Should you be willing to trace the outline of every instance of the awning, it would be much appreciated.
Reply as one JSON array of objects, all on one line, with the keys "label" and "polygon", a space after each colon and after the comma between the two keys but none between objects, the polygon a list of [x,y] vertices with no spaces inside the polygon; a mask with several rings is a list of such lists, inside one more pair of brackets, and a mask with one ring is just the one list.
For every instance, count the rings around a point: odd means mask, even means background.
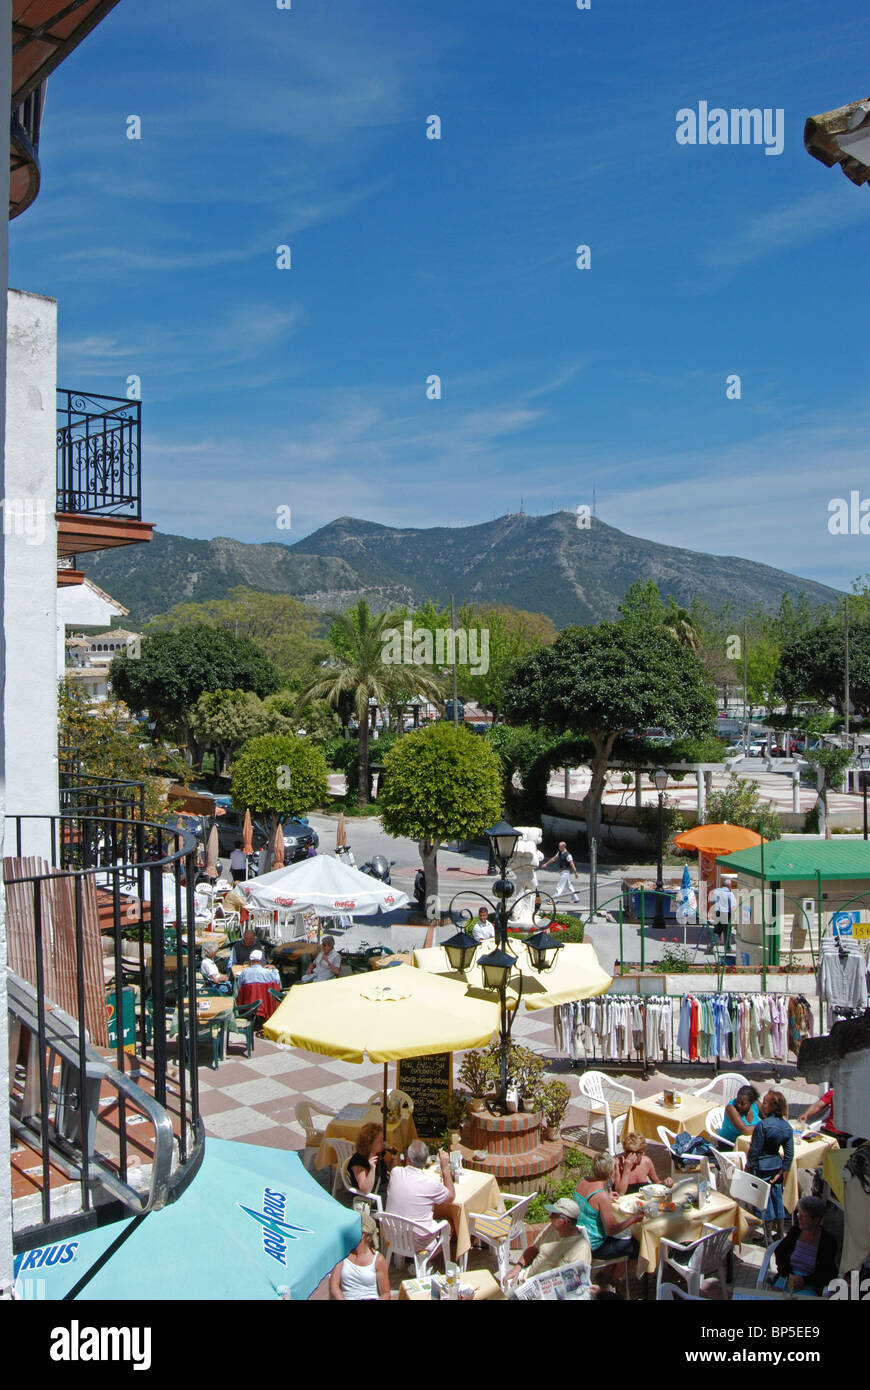
[{"label": "awning", "polygon": [[279,1298],[278,1289],[289,1288],[292,1300],[307,1300],[325,1275],[360,1241],[360,1214],[341,1206],[309,1175],[295,1152],[209,1138],[200,1171],[174,1204],[138,1218],[118,1222],[15,1257],[16,1287],[21,1297],[28,1297],[27,1281],[47,1300],[151,1300],[170,1301],[207,1299],[213,1302]]}]

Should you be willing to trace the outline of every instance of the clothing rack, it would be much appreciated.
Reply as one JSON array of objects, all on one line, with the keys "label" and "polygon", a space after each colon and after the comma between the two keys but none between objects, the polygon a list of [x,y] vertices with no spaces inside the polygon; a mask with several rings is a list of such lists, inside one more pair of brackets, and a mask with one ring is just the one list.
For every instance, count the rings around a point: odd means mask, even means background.
[{"label": "clothing rack", "polygon": [[[778,1080],[779,1069],[788,1063],[789,1043],[793,1034],[790,1001],[795,997],[780,993],[743,991],[687,992],[677,995],[648,995],[613,993],[557,1007],[553,1011],[555,1048],[577,1068],[641,1066],[644,1078],[660,1064],[710,1065],[712,1074],[741,1062],[768,1061]],[[706,1026],[692,1037],[691,1024],[693,1015]],[[809,1021],[813,1017],[808,1002],[804,1000]],[[700,1049],[696,1043],[698,1035],[706,1041]]]}]

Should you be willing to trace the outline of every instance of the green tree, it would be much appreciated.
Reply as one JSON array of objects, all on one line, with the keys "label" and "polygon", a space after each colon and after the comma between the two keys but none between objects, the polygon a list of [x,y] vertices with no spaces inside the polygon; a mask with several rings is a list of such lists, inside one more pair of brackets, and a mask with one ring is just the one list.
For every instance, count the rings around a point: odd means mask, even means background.
[{"label": "green tree", "polygon": [[141,748],[141,728],[131,717],[126,705],[111,699],[94,706],[77,690],[61,680],[58,693],[58,724],[59,754],[61,761],[73,759],[83,774],[115,781],[143,782],[145,790],[145,818],[162,823],[167,809],[165,786],[167,776],[185,783],[187,767],[180,756],[165,748],[152,746]]},{"label": "green tree", "polygon": [[805,759],[821,773],[817,794],[817,805],[824,818],[825,838],[830,840],[831,832],[828,811],[828,794],[839,787],[843,774],[853,761],[854,755],[851,749],[826,749],[807,750],[804,754]]},{"label": "green tree", "polygon": [[400,738],[384,759],[385,777],[379,800],[384,828],[392,836],[407,836],[417,840],[425,874],[427,917],[434,922],[440,920],[441,908],[438,886],[437,852],[441,844],[452,839],[475,837],[500,818],[502,803],[500,761],[485,741],[468,731],[443,722]]},{"label": "green tree", "polygon": [[733,772],[725,788],[711,793],[707,801],[707,822],[711,824],[726,823],[745,827],[758,833],[768,840],[781,839],[782,825],[780,813],[772,803],[761,800],[760,789],[756,783],[740,779]]},{"label": "green tree", "polygon": [[314,609],[290,596],[257,591],[245,586],[237,586],[231,590],[226,598],[197,603],[179,603],[166,613],[155,617],[147,626],[148,631],[179,631],[203,625],[251,640],[269,657],[283,683],[298,689],[312,678],[314,669],[327,655],[326,641],[317,636],[323,617]]},{"label": "green tree", "polygon": [[[776,675],[777,692],[790,712],[796,704],[804,701],[823,706],[833,706],[842,714],[845,700],[845,637],[842,613],[837,621],[824,617],[806,634],[789,641],[782,650]],[[856,623],[850,626],[849,657],[849,678],[850,702],[855,712],[863,717],[870,713],[870,624]]]},{"label": "green tree", "polygon": [[400,686],[408,682],[422,697],[434,700],[440,698],[440,684],[422,668],[410,668],[389,660],[387,632],[398,625],[395,614],[373,614],[365,599],[360,599],[356,607],[342,614],[333,615],[329,635],[332,657],[326,673],[311,684],[301,698],[301,703],[322,697],[335,709],[344,695],[351,695],[359,729],[359,752],[358,805],[363,808],[369,801],[369,765],[370,701],[385,707],[390,704]]},{"label": "green tree", "polygon": [[631,624],[602,623],[596,627],[563,629],[553,646],[530,657],[514,674],[506,702],[506,714],[510,722],[539,724],[554,731],[588,738],[593,746],[590,786],[584,804],[588,836],[598,839],[601,823],[601,800],[614,745],[620,734],[655,724],[680,737],[700,737],[711,732],[716,712],[715,697],[707,673],[695,652],[658,627],[646,631]]},{"label": "green tree", "polygon": [[327,800],[326,763],[321,751],[308,741],[293,734],[266,734],[255,738],[245,745],[233,765],[231,795],[235,807],[269,818],[269,836],[268,857],[271,864],[271,844],[278,826],[284,818],[301,816]]},{"label": "green tree", "polygon": [[190,715],[190,723],[194,736],[199,743],[212,746],[216,752],[216,771],[221,771],[241,746],[253,738],[266,733],[286,733],[294,731],[293,721],[251,691],[220,689],[200,696]]},{"label": "green tree", "polygon": [[262,697],[275,689],[278,683],[277,673],[265,654],[248,638],[235,636],[225,630],[200,626],[173,631],[160,631],[142,639],[140,657],[134,658],[128,651],[118,652],[109,669],[113,693],[137,713],[147,713],[155,723],[157,736],[180,737],[186,742],[191,763],[201,757],[201,751],[193,731],[192,712],[201,694],[222,689],[249,690]]}]

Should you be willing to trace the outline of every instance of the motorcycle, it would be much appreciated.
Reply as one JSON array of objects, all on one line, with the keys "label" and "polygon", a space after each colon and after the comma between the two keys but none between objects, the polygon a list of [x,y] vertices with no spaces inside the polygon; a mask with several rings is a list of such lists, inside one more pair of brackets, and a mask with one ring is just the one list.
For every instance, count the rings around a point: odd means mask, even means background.
[{"label": "motorcycle", "polygon": [[391,884],[390,871],[396,861],[389,861],[382,855],[376,854],[368,861],[362,865],[360,871],[387,885]]}]

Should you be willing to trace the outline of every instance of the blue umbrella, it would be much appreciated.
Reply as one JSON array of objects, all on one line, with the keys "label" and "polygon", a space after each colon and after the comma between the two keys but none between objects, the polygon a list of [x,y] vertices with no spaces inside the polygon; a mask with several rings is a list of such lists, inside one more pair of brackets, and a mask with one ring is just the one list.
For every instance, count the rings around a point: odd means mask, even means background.
[{"label": "blue umbrella", "polygon": [[694,920],[697,912],[697,901],[691,880],[688,865],[684,865],[680,888],[677,895],[677,901],[678,919],[682,918],[683,924],[690,919]]},{"label": "blue umbrella", "polygon": [[200,1170],[175,1204],[142,1217],[123,1221],[17,1256],[15,1269],[18,1294],[26,1298],[101,1300],[265,1299],[280,1297],[279,1291],[288,1289],[293,1300],[308,1299],[324,1275],[360,1241],[360,1214],[342,1207],[308,1174],[296,1153],[254,1145],[209,1138]]}]

